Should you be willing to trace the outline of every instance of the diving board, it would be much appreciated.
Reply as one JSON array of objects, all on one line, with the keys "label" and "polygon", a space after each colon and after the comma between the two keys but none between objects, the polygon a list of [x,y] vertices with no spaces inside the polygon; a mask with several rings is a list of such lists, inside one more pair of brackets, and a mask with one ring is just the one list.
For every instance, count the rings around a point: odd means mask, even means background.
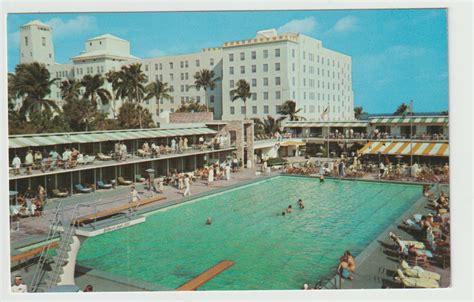
[{"label": "diving board", "polygon": [[147,199],[141,200],[137,203],[135,202],[126,204],[116,207],[91,214],[79,217],[72,222],[72,224],[77,225],[81,225],[86,224],[92,222],[96,220],[105,218],[127,211],[132,208],[135,208],[150,204],[161,200],[166,199],[166,197],[158,195]]},{"label": "diving board", "polygon": [[24,252],[20,254],[15,255],[11,257],[11,262],[21,261],[22,260],[35,256],[39,254],[44,250],[42,249],[47,249],[54,248],[58,246],[58,242],[56,241],[49,244],[44,245],[34,249]]},{"label": "diving board", "polygon": [[195,290],[203,285],[209,281],[222,272],[235,264],[235,262],[228,260],[224,260],[219,263],[208,270],[189,281],[184,284],[176,289],[178,291],[190,291]]}]

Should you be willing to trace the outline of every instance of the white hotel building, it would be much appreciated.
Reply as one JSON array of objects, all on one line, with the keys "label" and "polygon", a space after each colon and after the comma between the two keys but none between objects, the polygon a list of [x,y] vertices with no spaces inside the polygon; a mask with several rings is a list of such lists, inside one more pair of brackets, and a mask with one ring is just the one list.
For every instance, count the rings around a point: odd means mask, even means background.
[{"label": "white hotel building", "polygon": [[[71,59],[71,64],[55,64],[52,30],[49,26],[39,21],[33,21],[21,26],[20,63],[38,62],[46,64],[53,77],[57,77],[61,81],[71,78],[81,79],[85,75],[104,74],[111,70],[117,71],[124,65],[140,62],[149,82],[158,79],[169,84],[173,89],[172,100],[157,104],[156,99],[145,102],[155,121],[165,122],[169,112],[174,112],[183,101],[193,100],[204,103],[206,96],[216,119],[234,120],[243,118],[246,111],[247,118],[257,117],[262,118],[268,115],[276,116],[280,106],[287,100],[294,100],[301,110],[300,114],[309,120],[321,120],[321,114],[329,105],[329,120],[344,121],[353,120],[353,102],[351,57],[325,48],[320,41],[304,35],[291,33],[278,35],[276,30],[259,31],[254,39],[227,42],[221,47],[203,49],[200,53],[141,59],[131,55],[129,42],[108,34],[89,39],[85,43],[85,50]],[[194,83],[194,74],[201,69],[211,69],[219,79],[215,88],[206,94],[191,87]],[[239,79],[244,79],[250,84],[252,96],[244,105],[240,99],[232,102],[230,94]],[[111,113],[118,112],[120,100],[100,108]],[[59,86],[53,86],[50,97],[61,105]]]}]

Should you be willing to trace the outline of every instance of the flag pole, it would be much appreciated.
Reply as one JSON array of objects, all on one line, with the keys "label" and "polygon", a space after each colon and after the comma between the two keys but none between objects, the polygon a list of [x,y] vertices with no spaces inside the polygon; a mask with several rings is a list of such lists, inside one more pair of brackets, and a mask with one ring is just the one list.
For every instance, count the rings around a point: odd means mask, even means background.
[{"label": "flag pole", "polygon": [[410,121],[410,169],[413,164],[413,156],[412,147],[413,133],[412,129],[413,131],[412,121],[413,123],[413,100],[411,100],[410,103],[410,116],[411,114]]}]

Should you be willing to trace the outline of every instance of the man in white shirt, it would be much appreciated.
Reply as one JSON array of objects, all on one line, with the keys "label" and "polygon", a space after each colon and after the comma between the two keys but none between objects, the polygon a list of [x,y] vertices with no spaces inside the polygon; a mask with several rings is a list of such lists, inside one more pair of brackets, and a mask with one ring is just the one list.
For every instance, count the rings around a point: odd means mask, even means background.
[{"label": "man in white shirt", "polygon": [[16,153],[14,159],[13,157],[12,165],[14,169],[14,173],[15,175],[20,174],[21,160]]},{"label": "man in white shirt", "polygon": [[15,279],[15,283],[12,287],[11,289],[13,293],[27,293],[27,287],[26,285],[22,283],[22,277],[20,276],[16,276]]}]

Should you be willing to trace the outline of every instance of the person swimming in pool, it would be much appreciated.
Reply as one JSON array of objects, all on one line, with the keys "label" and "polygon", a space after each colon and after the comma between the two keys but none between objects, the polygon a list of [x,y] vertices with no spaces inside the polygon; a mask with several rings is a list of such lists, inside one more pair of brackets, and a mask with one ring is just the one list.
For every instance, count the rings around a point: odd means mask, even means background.
[{"label": "person swimming in pool", "polygon": [[320,183],[323,183],[325,179],[324,180],[324,175],[321,175],[319,179],[320,179]]},{"label": "person swimming in pool", "polygon": [[212,219],[209,217],[208,216],[206,223],[206,225],[211,225],[212,223]]},{"label": "person swimming in pool", "polygon": [[286,210],[287,213],[292,213],[293,209],[292,210],[292,205],[289,205],[287,209]]},{"label": "person swimming in pool", "polygon": [[298,205],[300,209],[304,209],[304,207],[305,207],[302,199],[299,199],[298,201]]}]

